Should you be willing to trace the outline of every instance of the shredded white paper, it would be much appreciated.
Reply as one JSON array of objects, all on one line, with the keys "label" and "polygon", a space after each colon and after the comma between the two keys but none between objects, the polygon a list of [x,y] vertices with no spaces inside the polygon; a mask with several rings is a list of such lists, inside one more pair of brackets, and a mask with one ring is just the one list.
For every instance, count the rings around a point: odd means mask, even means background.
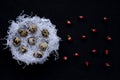
[{"label": "shredded white paper", "polygon": [[[11,47],[10,48],[10,50],[13,56],[13,59],[26,63],[26,65],[33,64],[33,63],[37,64],[38,63],[42,64],[46,61],[48,56],[50,56],[51,52],[54,51],[55,51],[57,56],[55,57],[59,57],[58,56],[57,50],[59,49],[59,45],[60,37],[57,36],[57,28],[56,30],[55,25],[52,24],[50,20],[45,18],[41,18],[37,16],[31,16],[21,15],[17,17],[16,21],[12,21],[10,22],[11,24],[9,27],[7,38],[7,46]],[[38,51],[40,50],[39,45],[41,42],[45,42],[44,41],[48,42],[48,46],[46,50],[43,53],[43,57],[41,58],[35,58],[33,55],[33,53]],[[33,23],[37,25],[37,32],[33,34],[30,33],[28,29],[30,24]],[[19,29],[22,28],[26,28],[28,33],[29,34],[25,37],[21,37],[18,32],[18,28]],[[20,46],[16,47],[13,44],[13,40],[15,37],[19,37],[21,38],[21,42]],[[31,46],[28,42],[28,38],[30,37],[35,37],[37,40],[36,44],[33,46]],[[22,45],[26,46],[28,50],[27,51],[25,54],[20,54],[19,49],[19,47]],[[47,29],[49,31],[49,35],[48,38],[43,37],[41,33],[41,32],[43,29]]]}]

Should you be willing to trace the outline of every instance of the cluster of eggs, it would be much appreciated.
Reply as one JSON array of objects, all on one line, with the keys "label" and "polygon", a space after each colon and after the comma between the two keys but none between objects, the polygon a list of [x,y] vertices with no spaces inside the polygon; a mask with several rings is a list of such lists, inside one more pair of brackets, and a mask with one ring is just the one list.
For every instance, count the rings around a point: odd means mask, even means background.
[{"label": "cluster of eggs", "polygon": [[[44,52],[48,46],[47,47],[47,42],[42,42],[39,46],[41,51],[37,52],[36,52],[32,55],[37,58],[41,58],[43,54],[43,50]],[[17,47],[18,46],[20,46],[21,42],[21,38],[19,37],[15,37],[13,40],[13,45]],[[23,28],[19,29],[18,31],[21,37],[26,37],[28,34],[27,30]],[[29,32],[34,33],[37,31],[37,25],[33,24],[30,24],[29,28]],[[29,39],[28,37],[28,43],[31,45],[35,45],[36,43],[36,39],[34,37],[30,37]],[[46,37],[46,39],[49,35],[49,33],[47,29],[43,29],[41,32],[43,37]],[[27,47],[23,45],[19,48],[20,53],[25,53],[27,51]]]},{"label": "cluster of eggs", "polygon": [[[29,65],[29,64],[36,63],[44,63],[47,59],[48,55],[49,57],[50,55],[53,51],[57,51],[59,47],[59,42],[60,38],[57,35],[57,30],[55,29],[55,25],[52,24],[49,19],[41,18],[37,17],[39,16],[30,17],[26,17],[23,15],[18,17],[18,21],[16,22],[13,21],[9,28],[7,41],[7,45],[11,48],[11,51],[13,55],[13,58],[17,60],[21,61]],[[57,52],[56,53],[57,55]]]}]

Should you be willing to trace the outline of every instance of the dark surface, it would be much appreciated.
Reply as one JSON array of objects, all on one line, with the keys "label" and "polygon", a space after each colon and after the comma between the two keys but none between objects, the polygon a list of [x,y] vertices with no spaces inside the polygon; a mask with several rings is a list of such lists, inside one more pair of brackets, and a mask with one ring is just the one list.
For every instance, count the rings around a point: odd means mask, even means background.
[{"label": "dark surface", "polygon": [[[48,0],[50,1],[42,0],[44,1],[38,0],[32,0],[34,1],[28,0],[4,0],[0,2],[0,38],[5,37],[7,34],[7,30],[9,25],[8,21],[11,20],[15,20],[18,15],[24,10],[25,15],[26,14],[31,15],[31,11],[33,14],[37,14],[38,16],[43,17],[50,18],[52,22],[52,23],[56,25],[58,30],[58,34],[63,40],[60,45],[60,51],[59,49],[60,59],[54,62],[52,61],[44,65],[35,65],[29,66],[24,69],[21,68],[24,66],[18,66],[17,61],[13,60],[11,54],[9,50],[3,50],[4,45],[3,47],[1,44],[7,42],[5,41],[0,41],[0,80],[36,80],[34,79],[41,80],[120,80],[119,76],[120,58],[120,46],[119,42],[120,40],[119,35],[120,31],[120,3],[118,1],[114,0],[102,0],[104,1],[98,0],[77,0],[79,1],[72,0],[74,1],[66,0]],[[98,34],[95,35],[90,33],[90,29],[94,24],[98,30]],[[108,35],[112,35],[113,39],[112,43],[109,43],[104,40],[104,37]],[[98,55],[93,56],[89,54],[89,53],[92,48],[97,48],[98,52]],[[67,33],[71,35],[73,39],[73,43],[69,43],[66,41],[66,37]],[[81,33],[82,34],[87,34],[88,38],[86,41],[84,41],[80,40]],[[81,22],[76,18],[80,15],[84,15],[85,17],[85,22]],[[71,27],[67,26],[66,27],[65,20],[70,19],[73,23]],[[106,48],[110,49],[110,54],[109,56],[105,56],[103,52],[104,52],[105,47]],[[106,16],[110,19],[108,23],[106,24],[103,23],[102,20],[104,16]],[[76,52],[79,52],[81,56],[80,58],[74,58],[72,54]],[[86,59],[90,62],[90,65],[87,69],[83,64]],[[103,64],[105,63],[103,62],[108,62],[112,65],[111,66],[110,68],[105,68]],[[62,58],[65,54],[69,57],[67,62],[63,62]]]}]

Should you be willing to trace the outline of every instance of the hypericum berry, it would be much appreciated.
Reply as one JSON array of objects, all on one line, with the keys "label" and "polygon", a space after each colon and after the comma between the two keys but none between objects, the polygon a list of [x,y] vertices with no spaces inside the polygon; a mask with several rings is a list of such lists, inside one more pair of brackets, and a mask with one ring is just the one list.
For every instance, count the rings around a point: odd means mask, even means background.
[{"label": "hypericum berry", "polygon": [[87,66],[89,66],[89,62],[87,61],[84,62],[85,66],[89,67]]},{"label": "hypericum berry", "polygon": [[111,65],[107,62],[105,62],[105,67],[110,67]]},{"label": "hypericum berry", "polygon": [[86,39],[88,37],[85,35],[80,36],[83,38],[81,39]]},{"label": "hypericum berry", "polygon": [[109,50],[107,49],[105,49],[105,53],[104,51],[105,55],[107,55],[109,54]]},{"label": "hypericum berry", "polygon": [[72,37],[69,35],[67,35],[67,39],[70,43],[72,41]]},{"label": "hypericum berry", "polygon": [[67,56],[63,56],[63,60],[65,61],[69,58]]},{"label": "hypericum berry", "polygon": [[112,41],[112,37],[108,36],[107,35],[107,40],[110,41]]},{"label": "hypericum berry", "polygon": [[97,29],[96,28],[93,28],[92,27],[91,32],[96,33],[97,31]]},{"label": "hypericum berry", "polygon": [[83,20],[84,18],[84,16],[79,16],[79,19]]},{"label": "hypericum berry", "polygon": [[97,51],[98,50],[94,49],[93,48],[92,53],[97,53]]},{"label": "hypericum berry", "polygon": [[76,57],[79,57],[81,55],[78,53],[74,53],[75,58]]},{"label": "hypericum berry", "polygon": [[109,18],[105,17],[103,19],[105,22],[109,20],[107,19]]},{"label": "hypericum berry", "polygon": [[67,25],[71,25],[72,24],[70,20],[67,20],[66,23]]}]

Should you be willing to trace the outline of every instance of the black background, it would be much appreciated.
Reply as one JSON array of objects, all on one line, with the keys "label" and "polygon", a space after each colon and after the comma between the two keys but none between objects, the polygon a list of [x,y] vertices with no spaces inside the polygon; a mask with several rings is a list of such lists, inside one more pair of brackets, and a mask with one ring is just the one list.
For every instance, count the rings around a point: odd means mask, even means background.
[{"label": "black background", "polygon": [[[18,65],[17,61],[13,60],[11,54],[9,50],[3,50],[3,46],[1,45],[7,41],[0,41],[0,80],[36,80],[34,79],[41,80],[120,80],[119,76],[120,58],[119,60],[120,54],[120,47],[119,42],[120,38],[119,34],[120,26],[120,6],[119,0],[118,1],[114,0],[65,0],[33,0],[4,0],[0,2],[0,38],[4,38],[7,34],[7,30],[9,25],[8,21],[11,20],[15,20],[18,15],[24,10],[24,13],[30,15],[33,13],[33,15],[37,14],[38,16],[48,18],[50,19],[52,23],[56,25],[58,30],[58,35],[64,40],[60,42],[60,50],[59,48],[60,59],[56,61],[51,61],[43,65],[34,65],[28,66],[24,69],[22,69],[23,65],[21,66]],[[90,29],[94,24],[98,30],[98,34],[95,35],[90,33]],[[103,39],[108,35],[113,36],[113,40],[110,44]],[[96,48],[98,50],[98,54],[93,56],[93,55],[88,54],[92,48]],[[73,43],[69,43],[66,41],[66,37],[67,33],[71,35],[73,39]],[[82,22],[78,20],[78,15],[84,15],[85,17],[85,22]],[[86,41],[82,41],[79,37],[83,34],[86,34],[88,38]],[[106,48],[110,49],[110,55],[105,57],[104,53],[104,49]],[[103,23],[102,20],[105,15],[109,18],[109,22],[106,24]],[[76,52],[80,53],[81,57],[77,59],[73,57],[73,53],[74,53]],[[65,21],[68,19],[72,21],[72,26],[66,26]],[[88,68],[84,66],[84,61],[86,61],[87,59],[90,63],[90,65]],[[105,68],[104,65],[105,62],[109,62],[112,66],[109,68]],[[61,58],[65,55],[68,56],[68,61],[64,62]]]}]

